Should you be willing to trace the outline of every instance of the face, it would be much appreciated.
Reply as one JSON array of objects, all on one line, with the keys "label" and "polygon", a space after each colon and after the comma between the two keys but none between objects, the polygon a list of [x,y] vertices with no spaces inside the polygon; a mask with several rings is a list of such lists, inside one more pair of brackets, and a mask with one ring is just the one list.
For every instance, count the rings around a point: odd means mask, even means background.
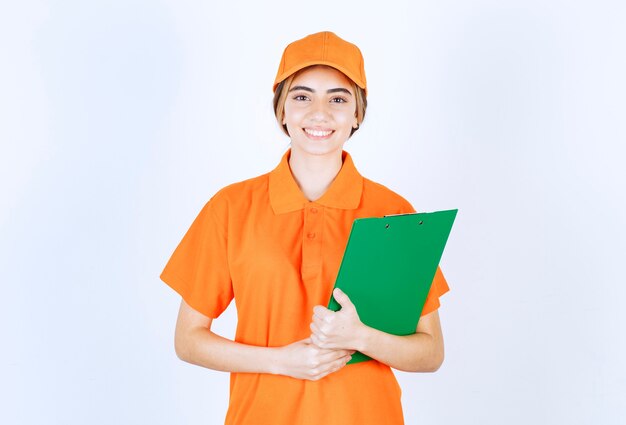
[{"label": "face", "polygon": [[356,100],[351,81],[341,72],[333,68],[325,66],[314,66],[305,69],[294,77],[285,102],[283,122],[287,127],[291,140],[292,152],[300,155],[327,156],[340,155],[344,144],[349,137],[352,129],[357,127],[356,108]]}]

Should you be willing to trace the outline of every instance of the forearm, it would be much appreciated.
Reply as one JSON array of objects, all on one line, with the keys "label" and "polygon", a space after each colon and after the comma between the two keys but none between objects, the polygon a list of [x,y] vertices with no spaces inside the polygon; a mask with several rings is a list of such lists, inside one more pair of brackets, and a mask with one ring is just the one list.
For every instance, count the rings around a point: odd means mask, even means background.
[{"label": "forearm", "polygon": [[367,355],[387,365],[396,369],[411,372],[434,372],[439,368],[443,361],[444,356],[443,341],[428,333],[416,333],[412,335],[400,336],[389,334],[363,325],[358,350]]},{"label": "forearm", "polygon": [[243,344],[222,337],[216,334],[209,329],[202,327],[186,330],[183,335],[176,334],[176,353],[180,359],[190,363],[218,371],[248,373],[277,373],[278,352],[276,348],[261,347]]},{"label": "forearm", "polygon": [[340,349],[334,350],[321,349],[313,344],[309,338],[304,339],[279,347],[269,347],[248,345],[229,340],[218,335],[211,331],[212,319],[196,311],[182,299],[177,322],[175,337],[175,347],[178,357],[187,362],[215,370],[240,373],[262,373],[284,375],[299,379],[315,380],[320,379],[342,368],[350,359],[353,351]]}]

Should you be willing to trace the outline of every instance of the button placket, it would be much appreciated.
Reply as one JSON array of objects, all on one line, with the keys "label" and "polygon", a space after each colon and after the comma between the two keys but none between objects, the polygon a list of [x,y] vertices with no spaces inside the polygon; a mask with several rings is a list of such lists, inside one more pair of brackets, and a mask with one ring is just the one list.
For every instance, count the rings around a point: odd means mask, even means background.
[{"label": "button placket", "polygon": [[305,207],[304,214],[303,240],[302,243],[302,276],[305,281],[316,278],[321,271],[322,245],[323,207],[310,203]]}]

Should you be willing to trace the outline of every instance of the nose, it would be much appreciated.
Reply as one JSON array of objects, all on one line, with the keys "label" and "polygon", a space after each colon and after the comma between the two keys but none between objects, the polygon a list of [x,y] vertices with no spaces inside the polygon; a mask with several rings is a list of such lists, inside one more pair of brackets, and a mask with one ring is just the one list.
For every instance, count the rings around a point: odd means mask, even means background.
[{"label": "nose", "polygon": [[324,101],[315,101],[312,106],[310,110],[309,119],[314,122],[325,122],[329,121],[330,117],[330,113],[329,112],[327,103]]}]

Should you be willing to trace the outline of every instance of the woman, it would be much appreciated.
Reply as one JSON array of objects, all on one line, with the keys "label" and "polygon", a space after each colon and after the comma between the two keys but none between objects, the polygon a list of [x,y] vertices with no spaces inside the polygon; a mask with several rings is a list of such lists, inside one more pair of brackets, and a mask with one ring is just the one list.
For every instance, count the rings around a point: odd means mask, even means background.
[{"label": "woman", "polygon": [[[361,176],[342,146],[363,121],[366,107],[366,81],[360,49],[331,33],[324,31],[294,42],[285,48],[274,86],[274,108],[277,120],[291,140],[291,147],[273,172],[222,188],[204,207],[169,260],[161,278],[182,296],[175,337],[176,353],[182,360],[211,369],[231,372],[230,404],[226,417],[226,424],[403,424],[399,386],[390,368],[419,372],[436,371],[443,360],[443,340],[437,311],[439,297],[449,289],[439,269],[414,335],[394,336],[364,326],[348,297],[336,289],[334,295],[343,308],[335,313],[326,308],[354,218],[414,212],[410,204],[394,192]],[[235,298],[238,320],[235,342],[211,332],[211,324]],[[356,349],[375,360],[345,366]]]}]

